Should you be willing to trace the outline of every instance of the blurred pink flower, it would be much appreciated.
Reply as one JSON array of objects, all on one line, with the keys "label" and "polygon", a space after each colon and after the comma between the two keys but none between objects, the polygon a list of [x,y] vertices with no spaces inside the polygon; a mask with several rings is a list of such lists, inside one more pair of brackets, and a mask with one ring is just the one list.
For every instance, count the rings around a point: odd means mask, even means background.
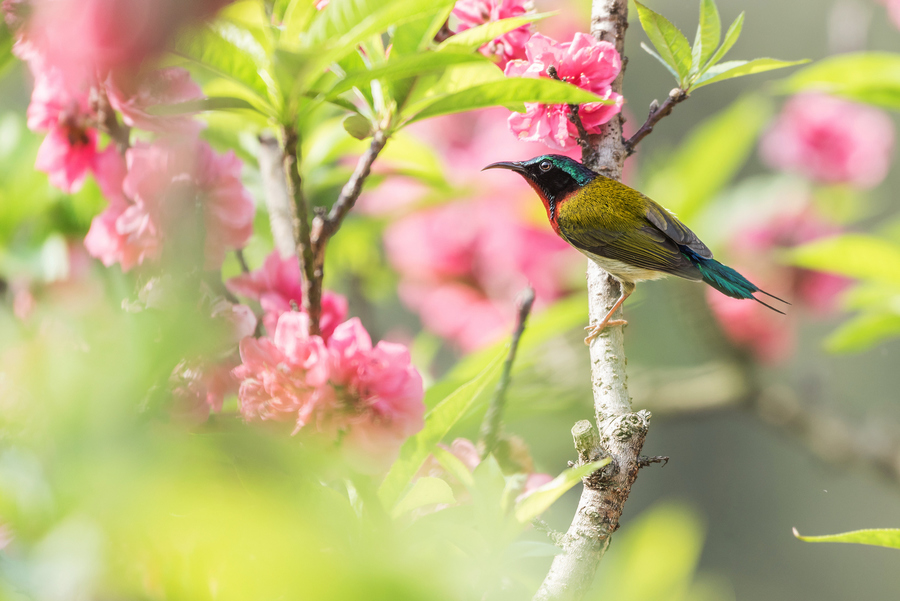
[{"label": "blurred pink flower", "polygon": [[[279,316],[292,310],[292,302],[299,308],[302,304],[302,287],[299,263],[295,257],[281,258],[277,251],[273,251],[258,270],[232,278],[227,283],[227,287],[234,293],[259,301],[264,312],[263,323],[269,333],[274,333]],[[345,297],[329,291],[323,291],[322,312],[320,319],[320,329],[325,340],[329,339],[337,326],[346,318],[348,304]]]},{"label": "blurred pink flower", "polygon": [[[505,74],[510,77],[549,77],[547,70],[551,66],[555,67],[560,79],[592,92],[607,100],[611,100],[613,104],[587,103],[580,106],[579,114],[588,133],[599,133],[602,126],[621,110],[624,100],[621,95],[612,92],[610,85],[621,70],[621,60],[614,46],[607,42],[598,42],[592,36],[577,32],[570,43],[561,43],[540,34],[533,35],[526,45],[527,60],[513,60],[506,65]],[[510,130],[521,140],[542,142],[554,148],[565,149],[576,145],[577,129],[567,118],[568,105],[550,105],[526,103],[526,113],[512,113],[508,121]]]},{"label": "blurred pink flower", "polygon": [[183,361],[177,366],[170,381],[173,386],[173,416],[178,420],[193,424],[199,424],[206,421],[211,411],[221,412],[225,397],[238,393],[239,380],[231,373],[235,366],[234,361],[226,360],[219,363],[211,364],[201,363],[193,366]]},{"label": "blurred pink flower", "polygon": [[66,81],[75,84],[104,79],[108,71],[134,68],[148,58],[162,52],[167,44],[184,24],[210,17],[231,0],[199,0],[191,2],[176,0],[33,0],[24,30],[18,33],[51,64],[60,69]]},{"label": "blurred pink flower", "polygon": [[189,71],[176,67],[169,67],[144,73],[136,77],[131,74],[117,73],[110,76],[106,83],[106,90],[111,107],[122,114],[123,121],[128,125],[150,131],[188,133],[201,128],[201,122],[193,119],[189,115],[171,116],[161,116],[150,114],[148,108],[159,105],[173,105],[204,97],[201,88],[192,80]]},{"label": "blurred pink flower", "polygon": [[97,156],[94,167],[94,174],[103,195],[110,204],[102,213],[93,219],[90,229],[84,241],[85,247],[90,255],[101,260],[107,267],[119,262],[124,272],[143,262],[145,258],[156,257],[158,250],[158,241],[155,237],[140,235],[142,230],[130,231],[129,217],[135,210],[125,196],[123,190],[123,183],[127,173],[126,162],[113,144]]},{"label": "blurred pink flower", "polygon": [[795,171],[814,180],[829,184],[848,184],[863,188],[875,187],[883,180],[889,169],[894,140],[893,122],[885,113],[878,109],[821,94],[810,93],[795,96],[786,103],[780,115],[762,139],[760,150],[763,160],[773,168]]},{"label": "blurred pink flower", "polygon": [[[528,13],[532,8],[530,0],[458,0],[451,13],[459,20],[459,25],[455,33],[459,33],[483,24],[509,18],[522,16]],[[488,57],[496,57],[502,70],[511,59],[525,59],[525,45],[528,41],[531,34],[532,24],[527,24],[506,33],[481,47],[480,52]]]},{"label": "blurred pink flower", "polygon": [[330,439],[340,441],[343,449],[365,470],[381,471],[395,459],[404,440],[422,428],[424,411],[422,378],[411,364],[407,349],[401,345],[382,341],[373,347],[369,335],[356,317],[338,326],[326,345],[320,336],[308,336],[308,316],[298,311],[281,314],[273,338],[245,338],[240,345],[242,365],[234,370],[235,376],[242,380],[239,393],[242,413],[246,419],[294,421],[296,433],[308,424],[315,423],[315,430]]},{"label": "blurred pink flower", "polygon": [[236,344],[245,337],[252,336],[256,330],[257,320],[253,312],[248,306],[237,303],[233,303],[223,298],[214,303],[211,309],[211,318],[218,319],[224,321],[228,326],[232,341]]},{"label": "blurred pink flower", "polygon": [[888,14],[893,23],[894,23],[895,27],[900,28],[900,0],[879,0],[882,4],[886,6]]},{"label": "blurred pink flower", "polygon": [[218,269],[223,261],[226,250],[242,248],[252,232],[255,205],[240,180],[241,163],[232,152],[218,156],[206,142],[196,139],[166,138],[150,143],[139,142],[126,153],[128,172],[123,182],[124,194],[135,202],[117,219],[117,231],[139,239],[145,237],[157,241],[176,237],[185,240],[200,236],[204,243],[204,264],[207,269]]},{"label": "blurred pink flower", "polygon": [[35,84],[27,114],[27,125],[33,131],[47,131],[48,133],[38,151],[35,164],[36,168],[47,173],[52,184],[68,193],[76,191],[80,188],[88,172],[93,166],[97,152],[97,133],[89,126],[92,119],[87,93],[74,93],[64,83],[58,72],[49,69],[35,72]]},{"label": "blurred pink flower", "polygon": [[531,224],[515,211],[515,207],[493,198],[479,198],[474,201],[455,203],[417,212],[395,222],[384,231],[384,242],[389,260],[401,275],[399,293],[403,302],[418,312],[426,328],[456,343],[464,350],[471,350],[492,342],[506,333],[514,312],[514,298],[530,281],[542,303],[551,301],[563,294],[571,283],[573,253],[565,242],[555,236],[548,226]]}]

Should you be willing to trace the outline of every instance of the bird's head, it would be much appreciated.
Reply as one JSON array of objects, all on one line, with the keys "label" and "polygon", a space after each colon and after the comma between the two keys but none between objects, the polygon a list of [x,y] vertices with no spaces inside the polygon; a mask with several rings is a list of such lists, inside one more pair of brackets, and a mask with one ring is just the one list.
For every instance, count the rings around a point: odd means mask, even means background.
[{"label": "bird's head", "polygon": [[571,194],[596,178],[597,174],[577,161],[566,156],[549,154],[539,156],[522,162],[499,162],[488,165],[484,169],[502,168],[517,172],[523,177],[539,195],[547,208],[548,216],[551,221],[555,221],[555,214],[556,206]]}]

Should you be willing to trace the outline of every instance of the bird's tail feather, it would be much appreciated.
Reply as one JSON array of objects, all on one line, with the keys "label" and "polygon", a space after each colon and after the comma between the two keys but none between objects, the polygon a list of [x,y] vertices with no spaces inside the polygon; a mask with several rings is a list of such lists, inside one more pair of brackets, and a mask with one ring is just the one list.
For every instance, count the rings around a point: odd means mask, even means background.
[{"label": "bird's tail feather", "polygon": [[713,259],[702,258],[690,249],[682,246],[681,249],[684,255],[697,267],[704,282],[729,297],[740,299],[751,299],[776,312],[783,314],[784,312],[755,297],[754,293],[759,292],[782,303],[789,305],[790,303],[767,292],[760,289],[735,270]]}]

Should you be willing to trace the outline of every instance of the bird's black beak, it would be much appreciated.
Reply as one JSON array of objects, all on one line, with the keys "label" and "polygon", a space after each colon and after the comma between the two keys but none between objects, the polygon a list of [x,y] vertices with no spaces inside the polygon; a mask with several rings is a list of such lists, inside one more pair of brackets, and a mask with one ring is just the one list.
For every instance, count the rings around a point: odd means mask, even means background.
[{"label": "bird's black beak", "polygon": [[482,171],[490,169],[500,168],[505,169],[511,170],[520,173],[525,173],[525,168],[521,163],[515,162],[497,162],[489,165],[483,168]]}]

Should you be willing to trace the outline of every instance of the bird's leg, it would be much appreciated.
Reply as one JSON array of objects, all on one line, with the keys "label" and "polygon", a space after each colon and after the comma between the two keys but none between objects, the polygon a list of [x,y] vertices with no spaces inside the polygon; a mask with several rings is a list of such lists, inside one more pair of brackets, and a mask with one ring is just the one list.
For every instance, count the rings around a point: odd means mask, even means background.
[{"label": "bird's leg", "polygon": [[624,302],[633,292],[635,288],[635,284],[630,282],[621,282],[622,289],[622,293],[619,298],[603,319],[599,324],[586,326],[584,329],[589,331],[588,336],[584,339],[585,345],[590,345],[593,340],[599,336],[602,331],[608,327],[628,325],[626,320],[613,320],[611,319],[616,310],[620,308]]}]

